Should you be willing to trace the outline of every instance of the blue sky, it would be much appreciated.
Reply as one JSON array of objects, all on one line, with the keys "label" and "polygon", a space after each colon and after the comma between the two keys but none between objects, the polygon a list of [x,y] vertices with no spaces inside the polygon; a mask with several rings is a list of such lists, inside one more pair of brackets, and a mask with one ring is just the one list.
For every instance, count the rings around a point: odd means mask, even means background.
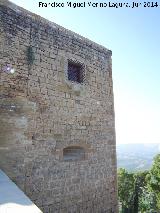
[{"label": "blue sky", "polygon": [[[60,25],[92,40],[112,50],[114,94],[115,98],[116,131],[117,139],[117,143],[160,143],[160,76],[160,8],[146,8],[142,7],[138,8],[87,8],[89,7],[83,8],[38,8],[38,0],[11,0],[15,3]],[[44,0],[41,2],[55,2],[52,0]],[[109,2],[102,0],[102,1],[90,0],[93,2]],[[74,2],[85,2],[79,0],[71,1]],[[59,0],[59,2],[65,2],[68,0]],[[129,0],[128,2],[133,2]]]}]

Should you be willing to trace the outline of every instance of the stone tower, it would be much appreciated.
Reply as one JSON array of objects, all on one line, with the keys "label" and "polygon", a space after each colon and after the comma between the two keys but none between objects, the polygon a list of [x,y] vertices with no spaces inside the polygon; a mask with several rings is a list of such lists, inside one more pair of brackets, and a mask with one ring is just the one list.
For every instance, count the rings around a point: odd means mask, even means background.
[{"label": "stone tower", "polygon": [[31,199],[45,213],[74,213],[105,213],[117,213],[116,157],[114,113],[112,78],[112,72],[111,51],[85,38],[62,27],[11,3],[8,1],[0,0],[0,76],[1,80],[0,107],[0,166],[12,179]]}]

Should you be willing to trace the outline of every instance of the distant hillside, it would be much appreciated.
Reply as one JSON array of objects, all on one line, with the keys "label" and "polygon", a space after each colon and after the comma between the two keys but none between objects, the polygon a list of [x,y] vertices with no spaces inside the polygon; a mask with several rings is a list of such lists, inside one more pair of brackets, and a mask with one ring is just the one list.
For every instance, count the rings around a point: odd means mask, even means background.
[{"label": "distant hillside", "polygon": [[118,168],[124,168],[128,170],[129,171],[142,171],[150,168],[152,164],[154,156],[159,153],[160,153],[160,143],[158,144],[117,144],[117,160]]}]

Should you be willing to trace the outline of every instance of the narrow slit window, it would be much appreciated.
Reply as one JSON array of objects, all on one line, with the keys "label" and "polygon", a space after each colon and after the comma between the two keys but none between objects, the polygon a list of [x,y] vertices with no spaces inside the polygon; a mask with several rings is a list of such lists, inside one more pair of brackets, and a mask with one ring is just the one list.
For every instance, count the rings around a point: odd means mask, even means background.
[{"label": "narrow slit window", "polygon": [[69,60],[68,63],[68,80],[72,81],[73,82],[82,83],[83,81],[83,65],[79,63],[74,62]]},{"label": "narrow slit window", "polygon": [[84,160],[85,158],[85,152],[84,148],[75,146],[70,146],[63,149],[63,160],[66,161],[73,161]]}]

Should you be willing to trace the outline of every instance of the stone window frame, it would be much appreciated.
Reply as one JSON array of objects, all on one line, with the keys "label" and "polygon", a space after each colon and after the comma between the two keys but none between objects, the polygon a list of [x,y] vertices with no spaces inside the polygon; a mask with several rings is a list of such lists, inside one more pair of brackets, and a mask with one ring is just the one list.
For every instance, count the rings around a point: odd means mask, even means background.
[{"label": "stone window frame", "polygon": [[[65,64],[64,69],[65,79],[66,83],[70,86],[76,86],[76,90],[78,85],[78,88],[81,88],[84,84],[85,86],[86,80],[85,81],[86,73],[86,68],[85,61],[80,60],[75,58],[69,57],[66,59],[65,60]],[[68,62],[74,63],[82,66],[83,77],[83,81],[81,83],[74,81],[69,80],[68,77]]]},{"label": "stone window frame", "polygon": [[[86,159],[86,151],[84,147],[80,146],[76,145],[78,146],[73,145],[71,146],[67,146],[63,148],[63,161],[66,162],[72,162],[81,161]],[[71,155],[70,159],[68,159],[66,158],[70,156],[67,154],[68,150],[70,150],[70,155]],[[75,153],[77,156],[74,157]],[[78,153],[77,151],[79,150],[80,152]]]},{"label": "stone window frame", "polygon": [[[78,84],[82,84],[84,81],[84,64],[80,63],[80,62],[69,59],[66,61],[68,61],[67,70],[67,77],[69,81],[74,82]],[[70,66],[74,67],[76,70],[77,68],[76,73],[76,74],[78,78],[76,80],[72,80],[68,78],[70,77],[73,78],[73,73],[72,73],[73,71],[69,73],[68,70],[69,72],[69,68]]]},{"label": "stone window frame", "polygon": [[[80,162],[83,161],[88,160],[89,155],[90,153],[94,153],[95,151],[92,147],[91,149],[91,145],[82,143],[79,143],[75,144],[67,144],[60,149],[59,151],[57,150],[59,154],[59,158],[60,156],[59,160],[63,162],[71,162],[69,163],[74,162],[72,163],[76,162]],[[65,161],[63,158],[63,151],[66,147],[67,148],[70,147],[79,147],[83,148],[85,152],[84,159],[72,161],[73,160],[69,161]]]}]

